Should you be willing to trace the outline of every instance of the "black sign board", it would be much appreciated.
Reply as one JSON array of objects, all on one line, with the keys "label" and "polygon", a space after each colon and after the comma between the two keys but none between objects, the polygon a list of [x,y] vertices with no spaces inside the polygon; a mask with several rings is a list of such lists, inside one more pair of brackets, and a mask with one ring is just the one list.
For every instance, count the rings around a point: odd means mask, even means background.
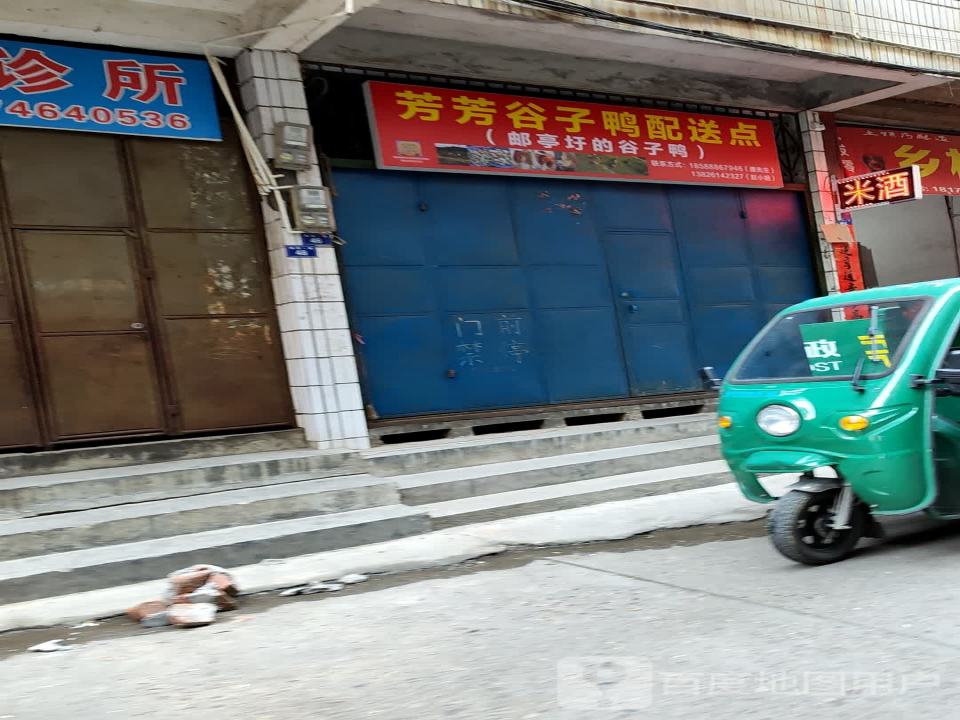
[{"label": "black sign board", "polygon": [[919,166],[914,165],[902,168],[881,171],[835,180],[835,186],[839,211],[848,211],[903,202],[923,198],[923,192]]}]

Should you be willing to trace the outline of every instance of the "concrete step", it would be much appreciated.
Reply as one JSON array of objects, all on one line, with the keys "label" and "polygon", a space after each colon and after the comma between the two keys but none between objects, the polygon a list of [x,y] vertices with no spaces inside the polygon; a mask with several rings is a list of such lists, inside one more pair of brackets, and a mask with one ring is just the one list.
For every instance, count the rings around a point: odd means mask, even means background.
[{"label": "concrete step", "polygon": [[420,505],[590,479],[720,459],[719,440],[716,434],[622,448],[613,448],[488,464],[465,468],[444,470],[394,477],[403,502],[410,505]]},{"label": "concrete step", "polygon": [[307,444],[301,429],[295,429],[203,437],[186,438],[40,452],[4,454],[0,455],[0,479],[14,477],[136,465],[150,463],[259,452],[306,449]]},{"label": "concrete step", "polygon": [[157,579],[190,564],[207,563],[230,567],[257,563],[270,558],[282,558],[384,541],[425,532],[430,529],[429,517],[422,509],[391,505],[381,507],[209,531],[124,544],[58,553],[0,562],[0,604],[10,603]]},{"label": "concrete step", "polygon": [[311,480],[197,495],[174,499],[130,504],[0,522],[0,561],[206,531],[400,503],[394,483],[369,476]]},{"label": "concrete step", "polygon": [[361,473],[362,463],[355,453],[306,450],[287,450],[155,463],[129,467],[109,468],[13,478],[0,483],[0,520],[174,498],[218,491]]},{"label": "concrete step", "polygon": [[369,472],[379,476],[392,476],[419,472],[467,467],[490,463],[528,459],[600,449],[617,448],[715,434],[717,421],[712,413],[650,420],[633,421],[527,431],[498,435],[488,435],[401,445],[386,445],[362,453],[369,463]]},{"label": "concrete step", "polygon": [[732,477],[724,461],[711,461],[599,478],[472,497],[418,506],[429,512],[434,529],[438,529],[511,517],[566,509],[608,502],[638,498],[706,487],[731,482]]}]

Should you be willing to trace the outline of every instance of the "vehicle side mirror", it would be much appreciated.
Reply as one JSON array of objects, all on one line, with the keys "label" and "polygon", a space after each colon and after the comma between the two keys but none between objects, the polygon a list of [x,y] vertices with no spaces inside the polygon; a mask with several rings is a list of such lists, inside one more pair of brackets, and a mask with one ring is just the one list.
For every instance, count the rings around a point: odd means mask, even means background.
[{"label": "vehicle side mirror", "polygon": [[702,367],[700,373],[704,388],[712,390],[719,390],[722,385],[722,381],[716,374],[713,367]]}]

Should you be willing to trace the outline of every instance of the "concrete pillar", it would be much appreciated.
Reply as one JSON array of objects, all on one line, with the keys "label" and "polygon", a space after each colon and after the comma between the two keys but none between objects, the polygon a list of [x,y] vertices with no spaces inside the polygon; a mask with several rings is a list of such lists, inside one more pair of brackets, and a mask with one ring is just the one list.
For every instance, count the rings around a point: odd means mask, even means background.
[{"label": "concrete pillar", "polygon": [[[284,351],[298,425],[305,431],[308,441],[317,448],[363,449],[370,446],[353,348],[335,250],[330,247],[318,247],[317,258],[287,258],[283,246],[300,244],[299,235],[284,230],[279,213],[263,201],[263,208],[273,284]],[[268,161],[273,157],[273,130],[275,123],[286,121],[306,124],[310,123],[298,56],[292,53],[247,49],[236,60],[244,113],[251,133]],[[319,168],[314,156],[310,170],[297,173],[298,184],[322,185]]]},{"label": "concrete pillar", "polygon": [[953,237],[954,247],[957,253],[958,265],[960,269],[960,197],[954,196],[947,196],[946,199],[948,211],[951,220],[951,224],[953,232]]},{"label": "concrete pillar", "polygon": [[832,251],[820,228],[822,224],[837,222],[834,197],[831,181],[831,173],[824,144],[824,127],[816,112],[808,111],[800,114],[799,121],[808,174],[808,185],[811,196],[824,277],[824,288],[831,294],[839,292],[837,274]]}]

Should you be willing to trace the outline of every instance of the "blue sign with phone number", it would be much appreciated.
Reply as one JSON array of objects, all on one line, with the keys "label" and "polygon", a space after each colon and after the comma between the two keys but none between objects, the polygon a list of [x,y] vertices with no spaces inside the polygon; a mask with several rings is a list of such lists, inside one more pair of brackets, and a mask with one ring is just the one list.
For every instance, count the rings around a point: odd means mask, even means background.
[{"label": "blue sign with phone number", "polygon": [[98,50],[0,39],[0,125],[204,140],[221,140],[221,134],[210,71],[205,60]]}]

